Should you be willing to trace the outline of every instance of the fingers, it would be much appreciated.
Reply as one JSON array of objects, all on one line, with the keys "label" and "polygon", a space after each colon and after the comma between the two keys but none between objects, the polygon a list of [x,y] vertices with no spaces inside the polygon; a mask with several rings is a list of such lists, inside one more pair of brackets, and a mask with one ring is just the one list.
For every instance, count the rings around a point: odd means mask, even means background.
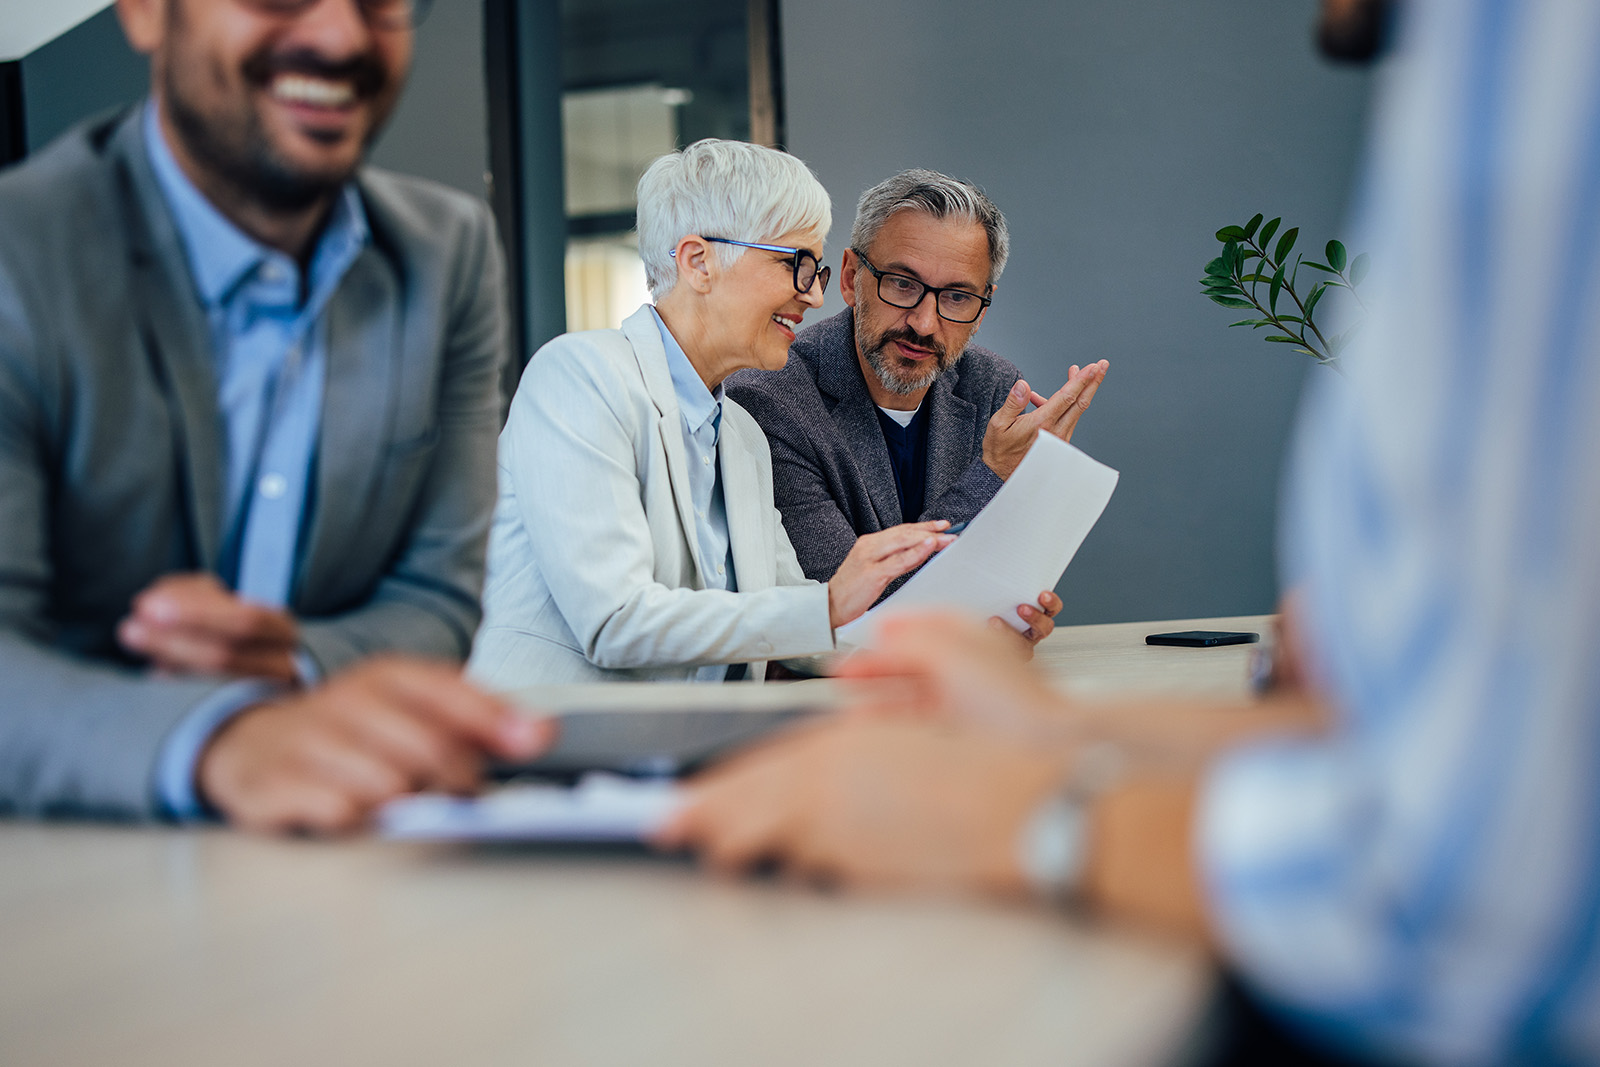
[{"label": "fingers", "polygon": [[943,532],[952,524],[943,519],[921,522],[905,523],[859,537],[853,550],[859,552],[862,558],[868,561],[881,560],[910,546],[921,544],[931,539],[942,542],[941,546],[953,542],[954,537],[943,536]]},{"label": "fingers", "polygon": [[160,580],[135,598],[131,617],[154,629],[183,630],[208,633],[243,643],[293,645],[298,639],[297,628],[292,618],[284,612],[244,600],[224,588],[211,574],[171,576]]},{"label": "fingers", "polygon": [[388,659],[372,662],[365,668],[387,697],[424,722],[459,737],[495,755],[512,760],[528,760],[546,749],[554,741],[554,724],[549,720],[522,715],[498,698],[481,691],[464,680],[457,669],[444,665],[410,660]]},{"label": "fingers", "polygon": [[991,419],[991,425],[997,423],[1008,424],[1021,415],[1033,394],[1027,382],[1019,379],[1012,387],[1004,402]]},{"label": "fingers", "polygon": [[148,657],[157,668],[172,673],[264,678],[289,684],[297,679],[297,673],[292,648],[274,644],[238,643],[218,639],[213,635],[182,629],[171,630],[152,627],[130,617],[118,625],[118,638],[124,646]]},{"label": "fingers", "polygon": [[1041,406],[1033,415],[1041,419],[1040,426],[1064,440],[1069,440],[1079,419],[1089,406],[1103,380],[1109,364],[1103,360],[1085,367],[1081,372],[1067,381],[1048,404]]},{"label": "fingers", "polygon": [[247,601],[231,593],[211,574],[183,574],[164,577],[134,598],[130,615],[118,626],[118,639],[126,648],[149,658],[158,668],[171,672],[265,678],[286,683],[296,681],[294,654],[298,644],[298,629],[293,617],[283,611]]},{"label": "fingers", "polygon": [[343,832],[361,826],[379,806],[398,796],[424,788],[468,793],[480,784],[485,751],[511,759],[528,759],[546,747],[555,734],[549,722],[525,717],[465,682],[454,668],[424,662],[387,659],[371,661],[305,693],[243,711],[215,734],[202,753],[196,776],[202,795],[232,821],[251,828],[275,831]]}]

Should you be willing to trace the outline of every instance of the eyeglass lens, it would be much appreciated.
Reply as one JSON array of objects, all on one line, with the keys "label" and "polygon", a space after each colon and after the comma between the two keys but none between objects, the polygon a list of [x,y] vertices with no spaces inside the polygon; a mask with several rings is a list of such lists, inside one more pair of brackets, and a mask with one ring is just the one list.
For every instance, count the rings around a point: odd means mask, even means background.
[{"label": "eyeglass lens", "polygon": [[[374,24],[389,28],[414,27],[422,22],[431,6],[431,0],[357,0],[357,5],[364,17]],[[287,17],[297,15],[313,7],[320,0],[244,0],[246,5],[272,15]]]},{"label": "eyeglass lens", "polygon": [[822,292],[825,293],[831,269],[819,267],[818,259],[809,252],[801,251],[795,255],[794,285],[797,292],[804,293],[808,292],[818,277],[822,278]]},{"label": "eyeglass lens", "polygon": [[[907,309],[917,307],[930,288],[911,277],[889,273],[878,274],[878,296],[892,306]],[[936,298],[936,310],[940,317],[955,323],[969,323],[977,319],[983,308],[983,301],[977,295],[957,289],[943,289],[938,291]]]}]

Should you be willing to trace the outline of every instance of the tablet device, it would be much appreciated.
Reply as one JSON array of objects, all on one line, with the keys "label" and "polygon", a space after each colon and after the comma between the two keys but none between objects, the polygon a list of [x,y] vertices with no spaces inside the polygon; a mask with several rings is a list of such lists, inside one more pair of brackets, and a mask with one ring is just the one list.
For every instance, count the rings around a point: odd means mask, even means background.
[{"label": "tablet device", "polygon": [[498,766],[493,770],[501,777],[528,775],[573,780],[590,771],[604,771],[633,776],[664,777],[684,775],[727,753],[758,740],[787,725],[838,707],[844,699],[844,687],[826,678],[774,684],[611,683],[527,687],[503,695],[529,714],[554,716],[559,732],[553,747],[530,763]]}]

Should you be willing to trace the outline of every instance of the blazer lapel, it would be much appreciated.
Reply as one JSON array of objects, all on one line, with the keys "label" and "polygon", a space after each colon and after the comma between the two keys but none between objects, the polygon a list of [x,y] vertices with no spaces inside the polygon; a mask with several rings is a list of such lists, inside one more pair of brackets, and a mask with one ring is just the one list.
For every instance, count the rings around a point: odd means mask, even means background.
[{"label": "blazer lapel", "polygon": [[958,372],[957,368],[952,368],[937,379],[923,402],[929,405],[927,431],[928,451],[925,500],[930,505],[946,492],[964,472],[972,461],[973,427],[975,407],[971,402],[955,395],[953,391]]},{"label": "blazer lapel", "polygon": [[657,428],[665,454],[672,493],[698,582],[698,589],[706,586],[704,561],[700,559],[695,511],[688,473],[688,459],[683,440],[682,418],[666,361],[666,352],[650,308],[647,304],[623,321],[621,328],[631,345],[648,394],[659,413]]},{"label": "blazer lapel", "polygon": [[134,109],[115,135],[116,170],[123,215],[129,222],[132,297],[142,345],[168,402],[188,513],[187,518],[199,568],[213,571],[218,567],[223,528],[225,474],[222,465],[225,447],[212,348],[213,342],[176,229],[149,164],[142,135],[139,109]]},{"label": "blazer lapel", "polygon": [[773,549],[772,504],[761,500],[761,479],[756,463],[757,447],[745,437],[738,421],[728,418],[727,409],[733,402],[725,401],[719,457],[730,545],[739,591],[754,591],[771,587],[775,581],[776,562]]},{"label": "blazer lapel", "polygon": [[370,245],[359,254],[328,303],[325,313],[327,335],[324,394],[317,446],[315,492],[301,568],[295,588],[322,588],[332,582],[349,547],[366,543],[360,528],[384,468],[384,453],[392,442],[395,412],[410,356],[405,344],[397,281],[379,252]]},{"label": "blazer lapel", "polygon": [[902,523],[898,493],[876,407],[866,386],[856,355],[852,328],[846,341],[819,361],[819,388],[835,401],[830,409],[830,415],[858,467],[881,529]]}]

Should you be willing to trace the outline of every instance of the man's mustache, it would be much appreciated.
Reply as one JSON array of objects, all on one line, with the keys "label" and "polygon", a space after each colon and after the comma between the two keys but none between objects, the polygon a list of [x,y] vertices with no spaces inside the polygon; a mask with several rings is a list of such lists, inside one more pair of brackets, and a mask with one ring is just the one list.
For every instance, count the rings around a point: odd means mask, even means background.
[{"label": "man's mustache", "polygon": [[879,343],[880,351],[892,342],[903,342],[913,346],[929,350],[941,368],[945,365],[946,351],[943,345],[934,338],[922,335],[908,327],[900,327],[885,332],[881,337]]},{"label": "man's mustache", "polygon": [[358,98],[368,98],[377,94],[389,82],[388,68],[373,53],[366,53],[338,63],[329,62],[313,51],[303,49],[275,54],[265,49],[248,56],[241,67],[248,82],[264,88],[279,74],[297,74],[325,80],[350,82]]}]

